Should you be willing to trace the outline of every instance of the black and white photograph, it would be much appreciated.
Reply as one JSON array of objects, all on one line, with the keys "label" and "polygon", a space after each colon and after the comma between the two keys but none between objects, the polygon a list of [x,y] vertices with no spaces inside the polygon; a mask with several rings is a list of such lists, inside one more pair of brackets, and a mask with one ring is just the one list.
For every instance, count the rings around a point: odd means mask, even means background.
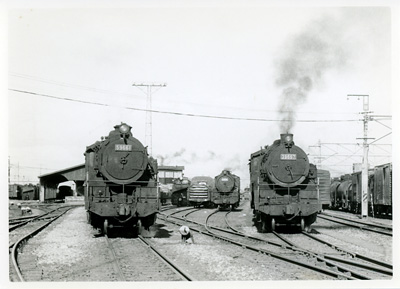
[{"label": "black and white photograph", "polygon": [[2,119],[5,135],[2,144],[2,183],[9,193],[3,211],[4,237],[8,218],[9,265],[3,264],[2,288],[105,288],[113,286],[120,288],[308,288],[399,288],[398,255],[398,229],[395,221],[398,183],[392,171],[398,168],[398,145],[399,67],[400,5],[394,1],[202,1],[190,0],[34,1],[3,1],[1,5],[1,65]]}]

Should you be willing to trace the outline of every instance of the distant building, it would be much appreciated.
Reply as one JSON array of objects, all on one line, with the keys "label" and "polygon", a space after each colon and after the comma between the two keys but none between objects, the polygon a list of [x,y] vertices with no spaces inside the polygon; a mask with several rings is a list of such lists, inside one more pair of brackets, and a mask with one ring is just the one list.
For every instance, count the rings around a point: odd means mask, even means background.
[{"label": "distant building", "polygon": [[158,174],[159,182],[164,185],[171,184],[173,183],[173,179],[177,179],[183,177],[184,166],[158,166]]}]

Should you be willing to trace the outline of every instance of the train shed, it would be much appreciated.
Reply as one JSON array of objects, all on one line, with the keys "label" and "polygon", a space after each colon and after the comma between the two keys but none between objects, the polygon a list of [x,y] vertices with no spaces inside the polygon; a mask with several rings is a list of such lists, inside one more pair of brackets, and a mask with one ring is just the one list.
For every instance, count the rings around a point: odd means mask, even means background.
[{"label": "train shed", "polygon": [[72,196],[83,196],[84,192],[85,170],[85,164],[82,164],[75,166],[64,169],[50,173],[39,176],[40,184],[39,200],[42,202],[53,200],[60,198],[57,194],[59,194],[58,185],[67,181],[71,181],[75,182],[76,186],[76,190],[71,191]]}]

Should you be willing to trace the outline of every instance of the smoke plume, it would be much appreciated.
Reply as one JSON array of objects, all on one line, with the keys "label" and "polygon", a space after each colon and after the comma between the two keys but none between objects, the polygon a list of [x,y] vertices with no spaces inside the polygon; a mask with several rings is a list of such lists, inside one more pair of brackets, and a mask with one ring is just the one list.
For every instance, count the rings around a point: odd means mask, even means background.
[{"label": "smoke plume", "polygon": [[306,27],[305,31],[299,33],[288,40],[281,51],[281,55],[276,62],[277,76],[275,83],[281,90],[279,103],[280,123],[280,129],[282,133],[290,132],[296,120],[296,112],[299,106],[305,102],[309,94],[318,83],[322,81],[327,71],[340,67],[343,67],[346,63],[346,57],[348,53],[345,49],[346,45],[343,45],[343,27],[341,27],[340,19],[336,19],[324,17],[322,20],[316,21]]}]

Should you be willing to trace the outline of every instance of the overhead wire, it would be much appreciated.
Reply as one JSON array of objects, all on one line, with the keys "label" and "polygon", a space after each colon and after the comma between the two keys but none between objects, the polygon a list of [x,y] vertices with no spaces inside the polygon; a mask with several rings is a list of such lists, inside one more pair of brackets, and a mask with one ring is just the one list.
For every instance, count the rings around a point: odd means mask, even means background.
[{"label": "overhead wire", "polygon": [[[75,99],[66,97],[62,97],[53,95],[38,93],[30,91],[9,88],[8,90],[20,93],[28,94],[37,96],[41,96],[49,98],[80,103],[89,104],[108,107],[118,107],[130,110],[157,113],[192,117],[211,118],[215,119],[236,120],[254,121],[269,122],[278,122],[293,121],[286,119],[268,119],[258,118],[236,117],[220,116],[212,115],[198,114],[177,112],[148,109],[132,107],[124,106],[117,106],[104,103]],[[302,119],[297,119],[296,122],[314,123],[321,122],[360,122],[360,119],[332,119],[318,120],[314,119],[312,120]]]},{"label": "overhead wire", "polygon": [[[107,90],[101,89],[85,86],[73,84],[52,80],[45,79],[20,73],[10,72],[9,75],[15,77],[46,83],[54,85],[58,85],[64,87],[74,88],[79,89],[100,93],[108,93],[117,94],[125,96],[139,98],[143,97],[133,94],[120,92],[111,90]],[[184,101],[185,102],[174,100],[168,99],[168,103],[174,102],[182,104],[201,106],[209,106],[216,107],[216,104],[208,104],[192,102]],[[358,113],[346,113],[340,112],[342,113],[332,112],[319,112],[325,114],[330,114],[337,115],[339,114],[358,115]],[[251,108],[253,109],[246,108],[246,110],[264,112],[271,112],[275,113],[278,111],[267,110],[261,109],[257,109]],[[243,107],[236,107],[228,106],[224,105],[223,108],[233,109],[238,110],[243,110]],[[310,113],[314,114],[317,112],[297,112],[300,113]],[[290,111],[279,111],[284,113],[287,112],[292,112]]]}]

